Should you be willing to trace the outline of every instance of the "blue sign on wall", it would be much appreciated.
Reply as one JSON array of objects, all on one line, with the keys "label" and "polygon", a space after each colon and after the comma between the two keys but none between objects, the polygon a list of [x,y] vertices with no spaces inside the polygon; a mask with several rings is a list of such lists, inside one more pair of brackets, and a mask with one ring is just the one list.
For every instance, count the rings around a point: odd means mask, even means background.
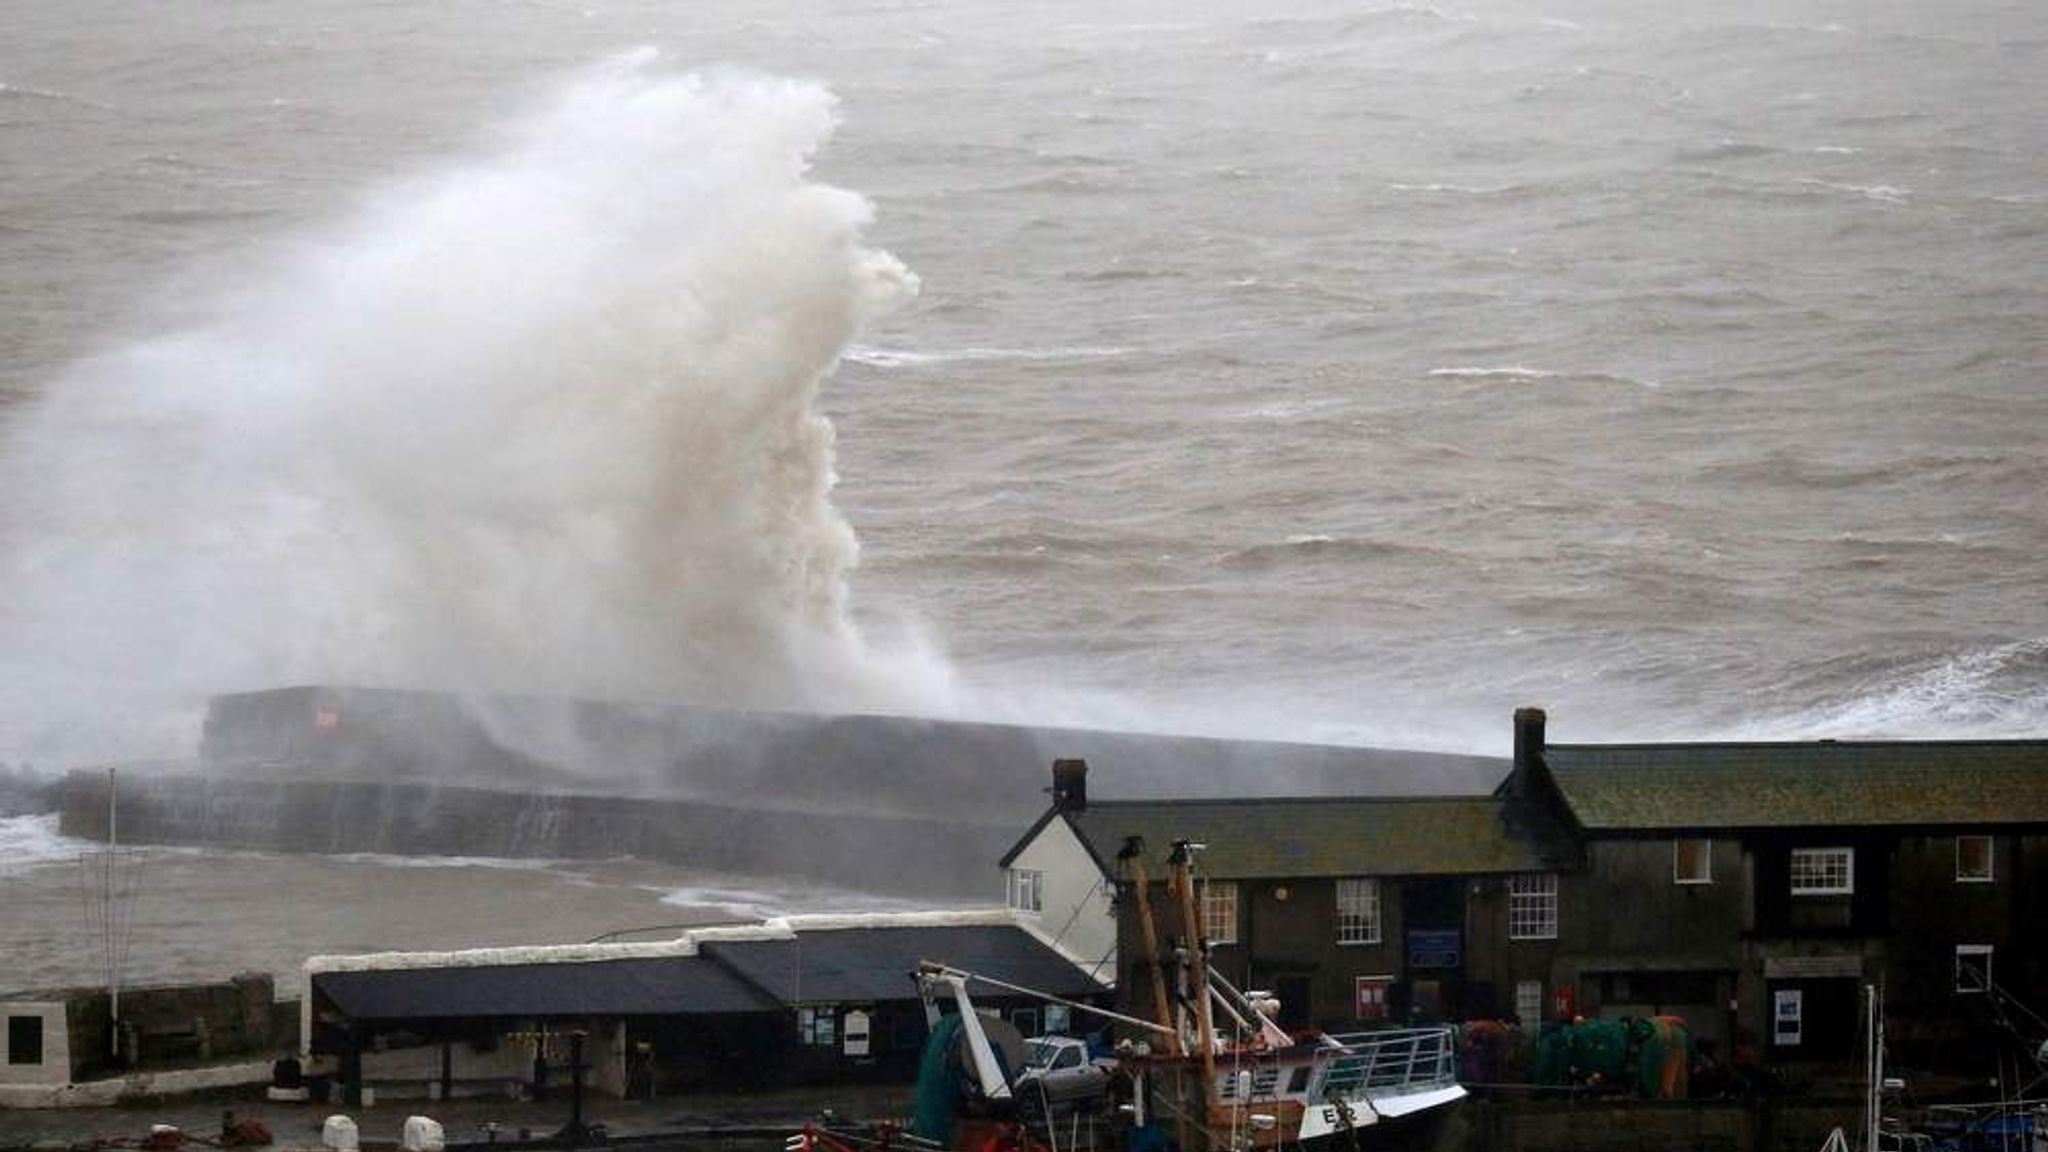
[{"label": "blue sign on wall", "polygon": [[1460,967],[1462,954],[1462,932],[1455,929],[1445,930],[1412,930],[1407,932],[1407,966],[1412,969],[1443,969]]}]

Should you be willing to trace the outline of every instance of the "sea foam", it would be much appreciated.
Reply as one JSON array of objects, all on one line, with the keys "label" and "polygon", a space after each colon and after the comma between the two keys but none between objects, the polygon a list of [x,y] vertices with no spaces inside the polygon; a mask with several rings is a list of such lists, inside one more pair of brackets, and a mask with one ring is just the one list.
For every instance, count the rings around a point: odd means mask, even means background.
[{"label": "sea foam", "polygon": [[18,873],[32,868],[76,861],[83,854],[99,850],[101,846],[94,842],[64,835],[59,832],[59,813],[41,814],[0,818],[0,876]]}]

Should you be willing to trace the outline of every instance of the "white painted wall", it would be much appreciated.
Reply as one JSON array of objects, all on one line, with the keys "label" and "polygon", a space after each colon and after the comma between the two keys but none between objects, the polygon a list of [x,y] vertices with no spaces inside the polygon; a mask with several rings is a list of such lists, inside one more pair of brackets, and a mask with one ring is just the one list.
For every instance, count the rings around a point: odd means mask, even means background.
[{"label": "white painted wall", "polygon": [[1116,931],[1110,886],[1066,820],[1057,818],[1047,823],[1011,862],[1011,868],[1038,871],[1045,877],[1041,911],[1036,914],[1017,912],[1018,921],[1031,923],[1040,935],[1091,970],[1106,983],[1115,983],[1118,969],[1115,955]]},{"label": "white painted wall", "polygon": [[[0,1085],[25,1085],[48,1086],[68,1084],[70,1080],[70,1057],[65,1005],[61,1002],[35,1001],[0,1002]],[[15,1016],[37,1017],[42,1020],[42,1060],[36,1064],[16,1064],[8,1047],[7,1018]]]},{"label": "white painted wall", "polygon": [[[533,1072],[533,1049],[530,1043],[503,1039],[489,1052],[478,1052],[466,1042],[453,1043],[449,1059],[456,1095],[501,1094],[508,1082],[529,1083]],[[441,1046],[437,1043],[422,1046],[365,1051],[362,1055],[363,1079],[393,1098],[427,1098],[430,1094],[429,1085],[438,1086],[441,1070]]]},{"label": "white painted wall", "polygon": [[[500,1094],[511,1084],[530,1084],[533,1070],[533,1043],[526,1039],[502,1039],[492,1051],[478,1052],[466,1042],[454,1042],[450,1052],[451,1087],[457,1096]],[[426,1098],[439,1083],[441,1068],[441,1047],[438,1043],[362,1053],[363,1078],[393,1098]],[[591,1067],[585,1080],[590,1092],[623,1097],[625,1086],[625,1022],[614,1020],[593,1024],[585,1042],[585,1063]],[[559,1094],[568,1091],[568,1041],[564,1034],[552,1042],[550,1087]],[[512,1029],[516,1032],[533,1032],[538,1027],[530,1023]],[[549,1030],[563,1034],[565,1026],[555,1025]]]}]

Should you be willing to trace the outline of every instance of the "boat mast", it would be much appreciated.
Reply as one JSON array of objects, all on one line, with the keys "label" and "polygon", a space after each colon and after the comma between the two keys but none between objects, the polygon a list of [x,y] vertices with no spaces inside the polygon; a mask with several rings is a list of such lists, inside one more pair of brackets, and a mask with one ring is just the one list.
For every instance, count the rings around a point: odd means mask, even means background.
[{"label": "boat mast", "polygon": [[1136,887],[1136,904],[1150,969],[1150,980],[1157,1022],[1172,1035],[1171,1054],[1178,1056],[1186,1054],[1180,1030],[1175,1027],[1166,991],[1157,934],[1149,899],[1149,878],[1142,859],[1143,841],[1133,836],[1126,843],[1119,856],[1130,865]]},{"label": "boat mast", "polygon": [[1174,878],[1178,889],[1183,922],[1189,932],[1192,966],[1191,983],[1195,991],[1195,1013],[1204,1074],[1210,1092],[1215,1088],[1215,1053],[1213,1022],[1209,995],[1208,944],[1198,902],[1195,896],[1192,869],[1193,858],[1198,846],[1186,841],[1176,842],[1170,862],[1174,865]]}]

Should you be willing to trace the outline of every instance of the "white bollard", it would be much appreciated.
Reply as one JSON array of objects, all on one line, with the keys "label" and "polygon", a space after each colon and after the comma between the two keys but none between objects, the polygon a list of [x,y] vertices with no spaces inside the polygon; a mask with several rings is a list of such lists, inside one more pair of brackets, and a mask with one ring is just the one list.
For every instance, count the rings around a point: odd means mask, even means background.
[{"label": "white bollard", "polygon": [[427,1117],[416,1115],[407,1118],[403,1124],[402,1147],[405,1152],[444,1152],[445,1146],[444,1130],[441,1124]]},{"label": "white bollard", "polygon": [[336,1114],[326,1118],[322,1131],[322,1146],[334,1152],[359,1152],[359,1135],[356,1122],[348,1116]]}]

